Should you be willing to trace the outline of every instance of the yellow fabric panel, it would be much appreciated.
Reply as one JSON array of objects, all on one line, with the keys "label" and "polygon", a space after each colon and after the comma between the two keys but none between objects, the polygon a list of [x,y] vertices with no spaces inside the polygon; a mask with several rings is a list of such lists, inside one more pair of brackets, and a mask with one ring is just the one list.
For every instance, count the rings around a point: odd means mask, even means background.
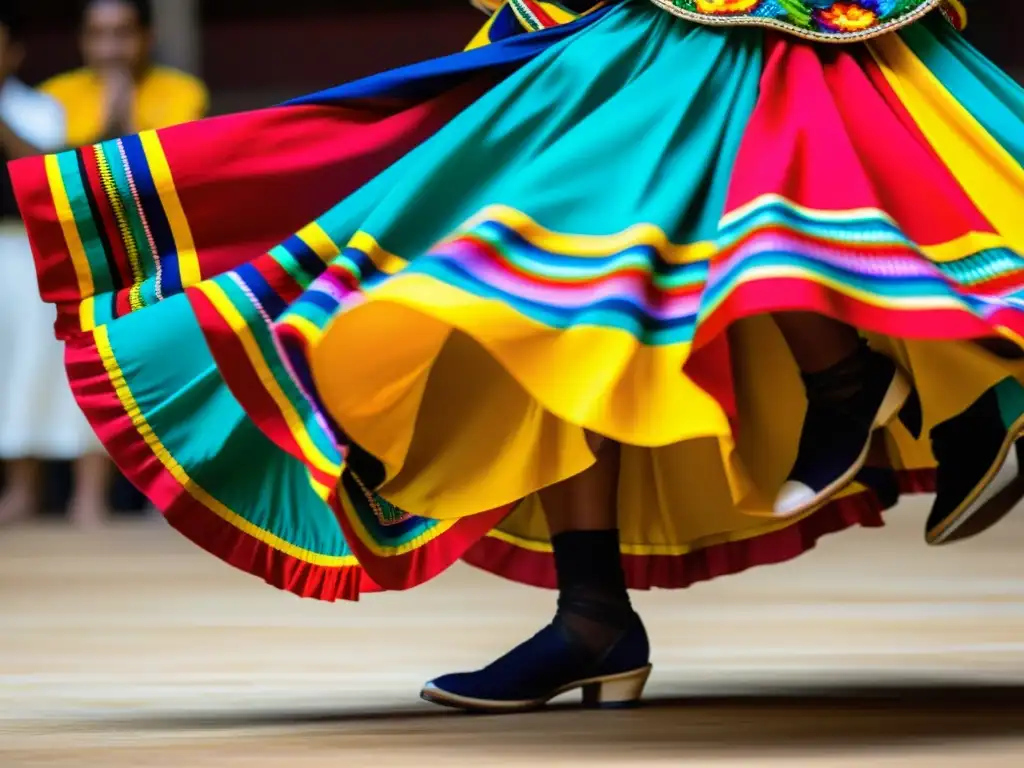
[{"label": "yellow fabric panel", "polygon": [[[368,302],[343,314],[326,330],[313,357],[314,372],[329,410],[342,418],[351,437],[388,464],[389,476],[381,495],[414,514],[443,519],[462,517],[523,498],[527,501],[500,526],[500,532],[543,547],[548,539],[536,491],[582,471],[594,461],[584,439],[585,428],[625,442],[619,492],[621,537],[628,552],[681,553],[713,543],[749,538],[795,522],[772,519],[770,501],[781,484],[795,453],[806,402],[797,369],[774,323],[767,316],[742,320],[729,329],[737,386],[740,432],[734,438],[719,406],[672,365],[672,385],[659,383],[671,368],[658,363],[659,356],[680,353],[641,346],[626,350],[614,330],[587,328],[577,348],[572,333],[543,328],[503,305],[479,299],[421,276],[397,277],[372,293]],[[901,362],[916,380],[928,423],[917,441],[898,422],[889,427],[887,439],[894,465],[908,470],[933,467],[927,429],[961,411],[1007,374],[1007,366],[968,343],[902,342],[875,336],[871,342]],[[380,377],[355,379],[335,361],[372,359]]]},{"label": "yellow fabric panel", "polygon": [[[736,448],[749,482],[755,488],[744,505],[737,507],[729,490],[729,468],[723,463],[721,445],[711,438],[651,449],[631,446],[623,447],[619,492],[620,525],[623,551],[632,554],[681,554],[717,544],[751,538],[786,527],[799,519],[772,520],[768,501],[782,482],[795,454],[805,403],[797,371],[773,322],[767,318],[754,318],[737,323],[730,331],[737,381],[737,393],[741,426]],[[902,426],[894,423],[885,435],[894,464],[901,469],[925,469],[934,466],[927,431],[936,423],[958,413],[986,389],[1007,375],[1005,366],[968,343],[900,342],[874,336],[871,343],[898,359],[914,375],[928,419],[922,438],[915,441]],[[500,525],[496,536],[539,551],[549,551],[549,536],[538,496],[533,495]],[[855,484],[843,496],[861,490]],[[959,372],[955,380],[948,376],[951,369]]]},{"label": "yellow fabric panel", "polygon": [[490,32],[496,17],[491,17],[481,29],[477,32],[466,47],[466,50],[471,50],[485,46],[491,43]]},{"label": "yellow fabric panel", "polygon": [[1024,170],[1014,159],[952,95],[898,35],[887,35],[871,42],[868,47],[888,82],[936,152],[974,203],[1013,250],[1024,253],[1024,217],[1021,213],[1020,202],[1024,197]]}]

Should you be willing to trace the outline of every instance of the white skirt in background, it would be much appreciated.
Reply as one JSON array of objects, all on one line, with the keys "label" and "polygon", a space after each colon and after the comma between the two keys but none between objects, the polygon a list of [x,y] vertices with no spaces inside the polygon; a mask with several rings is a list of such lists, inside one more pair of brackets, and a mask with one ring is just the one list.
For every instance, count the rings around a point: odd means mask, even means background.
[{"label": "white skirt in background", "polygon": [[0,460],[35,458],[59,460],[74,459],[88,452],[103,450],[72,396],[63,364],[63,344],[54,337],[55,308],[40,300],[31,251],[23,229],[19,224],[0,222]]}]

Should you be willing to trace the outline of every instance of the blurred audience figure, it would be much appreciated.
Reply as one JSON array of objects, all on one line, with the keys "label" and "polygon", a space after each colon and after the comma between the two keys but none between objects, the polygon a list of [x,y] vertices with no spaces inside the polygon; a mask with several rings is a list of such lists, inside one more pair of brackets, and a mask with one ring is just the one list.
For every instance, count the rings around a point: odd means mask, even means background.
[{"label": "blurred audience figure", "polygon": [[102,515],[105,499],[101,482],[105,461],[98,442],[72,397],[63,366],[63,345],[53,337],[55,311],[39,297],[31,251],[18,212],[6,166],[9,160],[61,149],[66,143],[65,114],[57,101],[25,85],[15,77],[24,53],[20,40],[21,27],[15,0],[0,0],[0,203],[0,458],[4,463],[4,490],[0,498],[0,524],[32,517],[40,504],[40,459],[81,461],[70,504],[72,517],[81,522],[92,522]]},{"label": "blurred audience figure", "polygon": [[41,89],[61,103],[67,113],[69,146],[77,147],[146,130],[162,128],[204,117],[208,106],[208,93],[202,82],[187,73],[154,64],[151,57],[153,43],[151,6],[147,0],[85,0],[81,23],[81,50],[85,67],[55,77],[42,85]]},{"label": "blurred audience figure", "polygon": [[[187,73],[155,64],[152,59],[153,37],[152,7],[147,0],[84,0],[80,27],[80,45],[84,67],[55,77],[41,85],[40,89],[63,105],[67,120],[67,146],[78,147],[146,130],[162,128],[205,117],[208,106],[208,93],[203,83]],[[95,522],[107,514],[105,506],[112,483],[112,469],[106,457],[90,456],[80,461],[81,483],[76,466],[75,488],[89,489],[87,495],[73,491],[72,514],[82,521]]]}]

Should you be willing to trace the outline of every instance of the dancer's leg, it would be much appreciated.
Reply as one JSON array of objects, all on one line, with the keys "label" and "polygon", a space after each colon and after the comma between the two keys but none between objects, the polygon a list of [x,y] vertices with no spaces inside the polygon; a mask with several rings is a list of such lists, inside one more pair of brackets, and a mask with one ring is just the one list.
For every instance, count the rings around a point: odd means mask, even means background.
[{"label": "dancer's leg", "polygon": [[[778,313],[774,318],[802,374],[812,374],[820,373],[840,364],[856,355],[861,347],[859,335],[854,328],[826,316],[807,312]],[[858,481],[872,489],[884,509],[890,508],[898,502],[899,492],[896,476],[891,467],[883,433],[877,431],[873,437],[865,464],[856,477]]]},{"label": "dancer's leg", "polygon": [[[901,372],[887,359],[862,344],[855,329],[823,316],[807,313],[783,313],[774,317],[803,375],[809,402],[796,462],[776,501],[777,514],[795,514],[820,504],[855,477],[874,488],[886,507],[896,502],[897,491],[892,473],[884,470],[885,461],[880,436],[870,437],[874,428],[892,416],[893,404],[910,386],[900,383]],[[931,438],[937,465],[937,496],[926,526],[926,540],[933,544],[949,543],[978,534],[995,524],[1024,497],[1024,475],[1012,462],[1011,455],[1024,462],[1024,445],[1018,442],[1024,429],[1024,387],[1013,377],[1005,378],[962,413],[932,429]],[[1024,354],[1016,344],[1002,339],[982,339],[976,345],[1002,360],[1020,360]],[[920,411],[909,408],[907,422],[913,431],[920,428]],[[851,474],[847,468],[856,468],[860,474]]]},{"label": "dancer's leg", "polygon": [[[869,458],[873,432],[894,417],[911,393],[910,381],[890,359],[868,347],[854,328],[824,316],[805,312],[777,314],[774,318],[801,372],[808,401],[797,457],[787,479],[776,498],[775,513],[781,516],[799,514],[822,504],[852,482],[860,473],[872,476],[875,484],[886,481],[879,472],[862,472]],[[916,408],[907,421],[913,432],[919,430],[919,414]],[[882,455],[877,444],[874,450],[876,462]]]},{"label": "dancer's leg", "polygon": [[583,688],[585,703],[623,705],[639,699],[649,672],[649,644],[642,623],[631,607],[621,562],[617,521],[617,503],[620,445],[588,435],[597,462],[585,472],[541,492],[540,497],[551,532],[559,593],[557,613],[552,623],[484,669],[475,672],[446,675],[427,684],[422,695],[429,701],[459,708],[492,711],[514,711],[538,706],[566,689]]},{"label": "dancer's leg", "polygon": [[976,340],[976,345],[993,355],[1004,360],[1021,360],[1024,356],[1024,350],[1009,340],[1000,338]]},{"label": "dancer's leg", "polygon": [[860,345],[859,335],[854,328],[826,316],[807,312],[789,312],[776,314],[774,319],[785,340],[798,367],[803,374],[813,374],[822,372],[842,362],[857,352]]},{"label": "dancer's leg", "polygon": [[573,640],[582,644],[593,654],[603,654],[619,640],[637,620],[630,603],[621,562],[617,512],[617,500],[620,458],[620,445],[588,434],[588,442],[598,461],[586,471],[541,492],[540,497],[551,535],[559,589],[558,610],[555,621]]},{"label": "dancer's leg", "polygon": [[582,473],[541,491],[539,494],[551,536],[571,531],[609,531],[617,528],[617,493],[619,473],[619,445],[592,433],[587,433],[588,445],[597,458],[595,464]]}]

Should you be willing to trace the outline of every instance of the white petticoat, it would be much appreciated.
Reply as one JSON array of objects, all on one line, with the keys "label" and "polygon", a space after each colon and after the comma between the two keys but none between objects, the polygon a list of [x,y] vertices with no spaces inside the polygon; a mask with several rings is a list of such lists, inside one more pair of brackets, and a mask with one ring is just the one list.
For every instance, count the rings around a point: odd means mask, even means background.
[{"label": "white petticoat", "polygon": [[102,449],[90,426],[73,399],[63,364],[63,344],[54,337],[55,308],[43,302],[39,296],[34,266],[28,241],[20,225],[0,221],[0,459],[35,458],[62,460],[77,458],[85,453]]}]

